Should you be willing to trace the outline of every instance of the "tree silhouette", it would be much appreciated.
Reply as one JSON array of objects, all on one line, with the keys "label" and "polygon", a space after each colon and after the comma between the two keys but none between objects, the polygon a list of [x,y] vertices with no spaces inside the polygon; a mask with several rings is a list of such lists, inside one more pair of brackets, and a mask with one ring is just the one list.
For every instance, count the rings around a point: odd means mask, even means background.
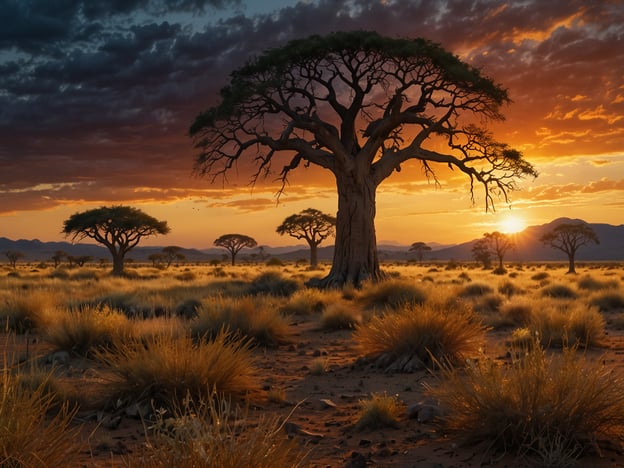
[{"label": "tree silhouette", "polygon": [[169,268],[171,264],[174,260],[181,261],[186,259],[185,255],[181,253],[183,247],[173,246],[167,246],[162,249],[163,257],[166,265],[164,267]]},{"label": "tree silhouette", "polygon": [[16,270],[16,264],[19,259],[25,257],[24,253],[18,251],[14,251],[10,250],[9,251],[5,251],[4,254],[8,260],[11,268]]},{"label": "tree silhouette", "polygon": [[324,240],[331,236],[335,235],[335,230],[336,218],[313,208],[308,208],[297,214],[294,214],[286,218],[281,225],[277,227],[276,232],[281,235],[287,234],[293,238],[306,240],[310,248],[310,264],[311,268],[318,268],[318,259],[317,248]]},{"label": "tree silhouette", "polygon": [[498,260],[498,266],[495,270],[496,273],[502,274],[506,271],[503,264],[505,254],[514,247],[514,242],[508,235],[497,231],[490,233],[485,233],[483,238],[489,247],[490,251]]},{"label": "tree silhouette", "polygon": [[482,263],[484,269],[489,269],[491,266],[492,254],[490,250],[489,241],[485,238],[481,238],[475,242],[471,249],[473,258],[478,262]]},{"label": "tree silhouette", "polygon": [[582,223],[563,223],[556,226],[553,230],[542,235],[540,239],[542,243],[564,252],[568,256],[569,266],[567,274],[575,274],[575,256],[578,249],[590,243],[599,244],[600,242],[598,237],[594,230],[589,225]]},{"label": "tree silhouette", "polygon": [[230,252],[231,264],[234,267],[236,255],[245,247],[252,248],[256,246],[257,244],[256,240],[248,236],[240,234],[226,234],[221,236],[214,241],[214,245],[224,248]]},{"label": "tree silhouette", "polygon": [[68,257],[67,253],[61,250],[57,250],[51,258],[54,263],[54,268],[56,268],[61,264],[63,259]]},{"label": "tree silhouette", "polygon": [[153,253],[147,256],[147,258],[152,262],[152,266],[155,267],[160,267],[161,263],[164,262],[165,257],[164,254],[160,253]]},{"label": "tree silhouette", "polygon": [[[437,182],[437,174],[447,168],[458,170],[468,176],[473,202],[475,184],[482,185],[486,210],[492,207],[497,196],[508,202],[508,192],[516,189],[516,178],[538,174],[519,152],[493,139],[490,133],[472,123],[504,119],[499,108],[510,101],[506,90],[438,45],[423,39],[399,39],[383,37],[374,32],[352,31],[295,40],[280,48],[272,49],[232,73],[229,85],[222,89],[220,103],[197,116],[188,131],[200,153],[196,157],[195,172],[212,178],[223,177],[244,157],[256,162],[252,183],[264,176],[276,173],[273,166],[277,164],[283,192],[290,172],[301,166],[317,165],[331,172],[336,182],[338,199],[335,251],[331,271],[318,285],[322,287],[348,283],[359,285],[365,279],[381,279],[374,224],[377,186],[410,159],[419,163],[427,176]],[[282,154],[289,159],[285,161],[276,156]],[[445,144],[447,152],[439,151]]]},{"label": "tree silhouette", "polygon": [[422,242],[414,242],[407,251],[411,252],[415,252],[417,256],[418,261],[422,263],[423,257],[425,252],[430,251],[432,250],[430,246],[426,245],[426,243]]},{"label": "tree silhouette", "polygon": [[171,230],[165,221],[159,221],[136,208],[125,206],[113,206],[111,207],[101,207],[74,214],[64,222],[63,231],[66,236],[72,235],[72,241],[90,238],[107,247],[112,256],[113,262],[112,275],[121,276],[124,272],[124,263],[125,255],[140,242],[143,238],[159,234],[166,234]]}]

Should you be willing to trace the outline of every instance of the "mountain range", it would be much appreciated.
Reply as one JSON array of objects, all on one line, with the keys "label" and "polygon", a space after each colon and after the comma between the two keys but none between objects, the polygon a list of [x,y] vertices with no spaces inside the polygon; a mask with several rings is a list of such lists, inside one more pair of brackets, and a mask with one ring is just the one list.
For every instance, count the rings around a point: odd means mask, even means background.
[{"label": "mountain range", "polygon": [[[517,246],[504,257],[506,261],[522,262],[533,261],[555,261],[566,260],[565,254],[541,243],[540,237],[562,223],[586,223],[579,219],[559,218],[546,224],[528,227],[524,230],[512,235]],[[95,259],[111,257],[105,247],[95,244],[74,244],[67,242],[42,242],[38,240],[11,240],[0,236],[0,254],[7,251],[17,251],[23,253],[25,261],[48,261],[58,250],[74,256],[88,255]],[[591,244],[580,248],[576,256],[577,261],[624,261],[624,225],[615,226],[608,224],[587,223],[596,233],[601,243],[597,245]],[[433,243],[429,243],[433,249],[425,254],[425,260],[447,261],[452,259],[458,261],[472,261],[471,248],[478,239],[450,246]],[[263,247],[265,257],[277,257],[283,260],[292,261],[309,258],[309,250],[306,245],[285,247]],[[389,243],[379,243],[378,249],[381,261],[415,259],[415,253],[408,252],[409,246]],[[207,249],[182,249],[181,252],[188,261],[199,262],[214,260],[222,260],[227,251],[217,248]],[[129,257],[141,262],[148,261],[149,255],[161,252],[162,247],[144,247],[138,246],[130,252]],[[319,260],[328,261],[333,258],[333,246],[322,246],[318,250]],[[244,261],[254,254],[255,261],[259,259],[259,249],[243,249],[239,255],[240,261]]]}]

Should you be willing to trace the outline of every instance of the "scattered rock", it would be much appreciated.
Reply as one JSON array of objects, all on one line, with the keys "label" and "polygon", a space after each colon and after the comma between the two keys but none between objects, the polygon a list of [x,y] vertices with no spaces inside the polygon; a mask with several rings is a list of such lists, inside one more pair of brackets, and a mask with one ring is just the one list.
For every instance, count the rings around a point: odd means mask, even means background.
[{"label": "scattered rock", "polygon": [[418,422],[425,423],[431,422],[436,419],[443,415],[443,411],[435,402],[429,401],[422,401],[408,406],[407,410],[407,414],[408,418],[413,419],[417,419]]}]

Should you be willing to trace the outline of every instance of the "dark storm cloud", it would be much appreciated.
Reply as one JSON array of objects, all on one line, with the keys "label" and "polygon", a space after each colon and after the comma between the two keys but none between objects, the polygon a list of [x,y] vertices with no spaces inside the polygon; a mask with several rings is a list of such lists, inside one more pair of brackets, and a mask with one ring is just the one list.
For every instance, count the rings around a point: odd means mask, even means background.
[{"label": "dark storm cloud", "polygon": [[[222,0],[119,0],[108,2],[81,0],[17,0],[0,2],[0,185],[0,193],[8,188],[26,190],[30,185],[70,183],[74,194],[88,183],[130,188],[139,185],[168,188],[199,185],[191,176],[192,150],[186,131],[195,114],[216,102],[219,88],[225,85],[228,73],[265,48],[279,46],[289,39],[340,30],[373,29],[392,37],[423,36],[439,42],[508,87],[515,102],[509,119],[513,125],[547,126],[553,131],[542,145],[555,151],[557,133],[570,131],[570,122],[587,125],[590,118],[598,130],[609,136],[613,148],[622,147],[624,136],[612,130],[613,115],[623,114],[624,97],[624,50],[613,45],[622,42],[624,18],[621,3],[572,1],[412,0],[325,0],[298,3],[263,16],[247,16],[242,2]],[[234,7],[230,16],[214,16],[223,7]],[[611,105],[603,105],[605,95],[610,96]],[[582,145],[596,145],[591,137]],[[26,196],[20,191],[21,207]],[[572,99],[580,92],[585,98]]]}]

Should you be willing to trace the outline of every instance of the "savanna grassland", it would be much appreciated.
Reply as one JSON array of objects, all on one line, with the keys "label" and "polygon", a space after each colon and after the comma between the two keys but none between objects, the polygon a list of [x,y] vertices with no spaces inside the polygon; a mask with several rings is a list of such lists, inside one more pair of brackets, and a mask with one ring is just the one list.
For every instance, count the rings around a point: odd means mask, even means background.
[{"label": "savanna grassland", "polygon": [[624,268],[622,264],[578,264],[576,275],[566,275],[566,264],[508,265],[506,274],[496,275],[473,264],[384,264],[385,282],[325,292],[303,286],[309,278],[327,273],[297,265],[178,265],[164,270],[133,264],[124,278],[111,277],[103,267],[57,268],[43,264],[0,269],[0,311],[3,367],[0,388],[0,466],[126,466],[323,467],[620,466],[624,466]]}]

